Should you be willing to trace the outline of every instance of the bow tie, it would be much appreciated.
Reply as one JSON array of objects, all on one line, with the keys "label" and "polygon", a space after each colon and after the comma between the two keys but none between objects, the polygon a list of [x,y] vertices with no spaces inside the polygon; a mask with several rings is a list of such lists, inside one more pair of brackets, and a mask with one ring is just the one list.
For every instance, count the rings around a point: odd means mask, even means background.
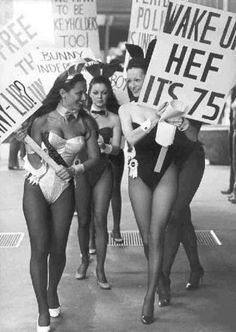
[{"label": "bow tie", "polygon": [[70,111],[66,111],[64,115],[67,120],[69,120],[70,117],[75,118],[77,118],[78,112],[77,110],[74,110]]},{"label": "bow tie", "polygon": [[107,114],[106,113],[106,111],[104,110],[97,111],[95,110],[90,111],[94,114],[103,115]]}]

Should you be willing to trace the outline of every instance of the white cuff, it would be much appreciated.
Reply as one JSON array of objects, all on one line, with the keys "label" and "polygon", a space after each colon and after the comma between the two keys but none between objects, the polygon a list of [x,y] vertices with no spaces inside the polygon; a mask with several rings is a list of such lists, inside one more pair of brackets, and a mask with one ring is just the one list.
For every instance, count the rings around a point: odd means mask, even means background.
[{"label": "white cuff", "polygon": [[105,149],[101,149],[101,152],[107,154],[111,154],[112,150],[112,145],[110,144],[105,144]]},{"label": "white cuff", "polygon": [[150,119],[147,120],[140,125],[140,127],[144,132],[148,132],[151,128],[151,124],[152,124]]}]

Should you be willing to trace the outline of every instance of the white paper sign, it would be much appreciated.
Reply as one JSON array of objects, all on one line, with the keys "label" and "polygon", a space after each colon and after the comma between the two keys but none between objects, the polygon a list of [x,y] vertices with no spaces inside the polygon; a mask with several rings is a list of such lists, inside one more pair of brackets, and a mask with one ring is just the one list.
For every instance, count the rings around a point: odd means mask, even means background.
[{"label": "white paper sign", "polygon": [[59,49],[51,48],[41,48],[33,51],[32,53],[34,62],[40,78],[43,84],[44,90],[48,93],[57,77],[66,70],[73,64],[77,63],[85,58],[95,58],[91,50],[86,48],[79,48],[73,49],[63,48]]},{"label": "white paper sign", "polygon": [[41,106],[41,103],[45,96],[45,93],[41,82],[35,69],[31,53],[30,52],[38,36],[36,28],[28,21],[24,14],[20,15],[10,22],[0,30],[0,65],[1,69],[0,82],[0,143],[2,142],[15,130],[31,115]]},{"label": "white paper sign", "polygon": [[[148,46],[151,41],[157,37],[159,32],[162,31],[169,2],[169,0],[161,0],[157,1],[149,0],[133,0],[132,4],[129,30],[127,43],[138,45],[142,48],[145,54]],[[128,63],[129,56],[126,51],[125,64],[125,69]]]},{"label": "white paper sign", "polygon": [[120,105],[124,104],[128,102],[129,102],[129,98],[127,90],[127,79],[123,72],[116,71],[110,78],[111,83],[113,91],[116,97],[119,104]]},{"label": "white paper sign", "polygon": [[179,1],[170,1],[167,14],[164,32],[159,35],[148,70],[138,103],[151,107],[154,107],[161,103],[174,99],[178,99],[184,102],[188,107],[188,117],[204,122],[213,124],[217,123],[223,108],[228,91],[232,88],[236,81],[236,15],[232,13],[226,12],[212,8]]},{"label": "white paper sign", "polygon": [[79,1],[69,0],[63,1],[51,0],[53,5],[53,15],[55,38],[56,42],[56,46],[60,48],[89,48],[92,50],[96,57],[100,57],[99,37],[98,33],[97,14],[96,0],[87,0]]}]

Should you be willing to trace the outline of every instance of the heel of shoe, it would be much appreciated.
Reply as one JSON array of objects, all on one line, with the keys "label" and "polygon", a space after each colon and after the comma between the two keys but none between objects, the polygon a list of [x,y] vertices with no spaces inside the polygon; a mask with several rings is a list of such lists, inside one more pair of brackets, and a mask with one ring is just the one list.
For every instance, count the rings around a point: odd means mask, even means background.
[{"label": "heel of shoe", "polygon": [[143,308],[142,309],[142,313],[140,318],[142,323],[146,325],[148,325],[152,323],[153,323],[154,319],[154,304],[155,296],[149,305],[150,307],[147,314],[145,311],[145,309],[148,307],[145,302],[148,300],[144,300]]},{"label": "heel of shoe", "polygon": [[195,290],[202,286],[203,282],[204,271],[202,267],[201,269],[200,269],[196,271],[191,271],[190,273],[190,277],[188,283],[186,285],[186,289],[189,290]]},{"label": "heel of shoe", "polygon": [[85,257],[82,256],[82,262],[77,270],[75,274],[75,278],[78,280],[82,280],[86,278],[86,274],[89,264],[89,256]]},{"label": "heel of shoe", "polygon": [[37,323],[36,328],[37,332],[50,332],[51,330],[50,325],[46,326],[39,326],[39,314],[37,318]]},{"label": "heel of shoe", "polygon": [[171,294],[170,287],[170,279],[166,277],[162,274],[160,278],[159,279],[157,290],[158,298],[158,306],[160,307],[164,307],[170,305]]},{"label": "heel of shoe", "polygon": [[49,313],[51,318],[58,318],[61,314],[61,308],[60,306],[56,308],[49,308]]}]

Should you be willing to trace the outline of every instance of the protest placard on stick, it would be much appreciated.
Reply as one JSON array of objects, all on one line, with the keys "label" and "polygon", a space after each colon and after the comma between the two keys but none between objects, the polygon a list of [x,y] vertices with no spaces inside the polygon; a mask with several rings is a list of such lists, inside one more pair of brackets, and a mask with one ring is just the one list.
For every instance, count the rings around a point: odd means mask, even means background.
[{"label": "protest placard on stick", "polygon": [[34,27],[23,14],[21,14],[3,27],[0,31],[0,35],[2,36],[0,43],[0,64],[1,68],[0,85],[0,143],[2,142],[26,120],[30,116],[41,106],[41,103],[45,96],[44,89],[35,69],[32,57],[30,51],[38,35],[37,31]]},{"label": "protest placard on stick", "polygon": [[236,46],[236,15],[232,13],[222,11],[217,9],[176,0],[177,1],[170,1],[168,9],[163,33],[159,34],[139,99],[139,103],[150,107],[154,107],[161,103],[175,99],[179,99],[185,103],[188,107],[187,117],[204,122],[213,124],[217,123],[223,109],[226,97],[228,92],[236,82],[236,54],[235,50]]}]

